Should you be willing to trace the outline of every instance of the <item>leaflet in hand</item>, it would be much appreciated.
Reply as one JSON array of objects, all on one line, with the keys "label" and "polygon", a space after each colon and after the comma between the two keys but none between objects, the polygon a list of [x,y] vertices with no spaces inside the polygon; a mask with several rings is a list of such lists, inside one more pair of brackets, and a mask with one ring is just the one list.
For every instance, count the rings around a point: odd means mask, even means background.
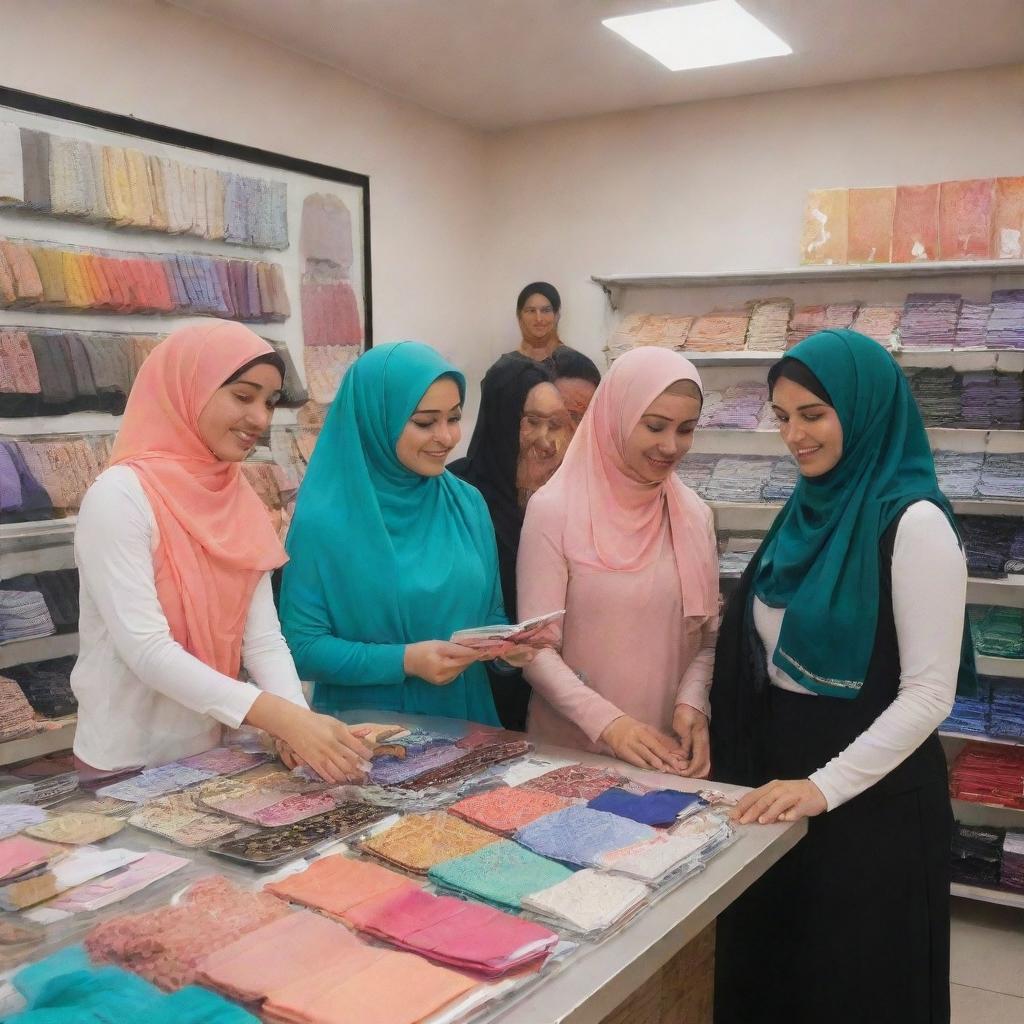
[{"label": "leaflet in hand", "polygon": [[456,631],[450,638],[451,642],[483,652],[509,644],[533,646],[544,646],[543,640],[540,636],[546,627],[558,621],[565,613],[565,609],[535,617],[516,624],[478,627]]}]

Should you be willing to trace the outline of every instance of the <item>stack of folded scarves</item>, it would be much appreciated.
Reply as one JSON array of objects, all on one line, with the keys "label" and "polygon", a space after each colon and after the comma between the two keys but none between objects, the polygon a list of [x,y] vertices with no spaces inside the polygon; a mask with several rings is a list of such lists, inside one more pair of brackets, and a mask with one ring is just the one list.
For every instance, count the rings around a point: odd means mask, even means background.
[{"label": "stack of folded scarves", "polygon": [[49,719],[61,718],[74,713],[77,709],[77,701],[71,688],[70,675],[75,663],[74,656],[40,662],[19,664],[6,670],[7,674],[16,681],[36,714]]},{"label": "stack of folded scarves", "polygon": [[1024,609],[1012,608],[1000,606],[969,606],[969,613],[976,651],[986,656],[1016,659],[1024,658]]},{"label": "stack of folded scarves", "polygon": [[8,580],[0,590],[0,644],[49,636],[57,632],[42,594],[36,589],[17,589],[18,585],[15,580]]},{"label": "stack of folded scarves", "polygon": [[1013,560],[1013,553],[1019,537],[1024,541],[1024,526],[1015,517],[995,516],[971,516],[958,517],[959,527],[966,551],[968,568],[971,576],[989,578],[1004,578],[1007,574],[1007,564]]},{"label": "stack of folded scarves", "polygon": [[1007,890],[1024,893],[1024,830],[1016,829],[1007,829],[1003,842],[1001,854],[1000,877],[1001,887]]},{"label": "stack of folded scarves", "polygon": [[157,254],[115,252],[13,241],[0,239],[0,308],[27,307],[97,311],[118,314],[148,313],[206,315],[245,321],[264,322],[285,320],[291,314],[282,265],[263,261],[235,259],[193,253]]},{"label": "stack of folded scarves", "polygon": [[34,734],[44,727],[36,718],[32,708],[19,685],[14,679],[0,675],[0,742]]},{"label": "stack of folded scarves", "polygon": [[956,330],[962,297],[958,294],[940,293],[911,293],[906,299],[901,320],[900,331],[901,345],[906,348],[954,348],[956,340]]},{"label": "stack of folded scarves", "polygon": [[999,885],[1001,854],[1004,830],[1000,829],[957,822],[954,827],[951,850],[952,858],[952,881],[970,885],[994,886]]},{"label": "stack of folded scarves", "polygon": [[950,773],[950,792],[952,797],[968,801],[1024,809],[1024,748],[997,744],[968,741],[955,760]]},{"label": "stack of folded scarves", "polygon": [[994,677],[987,677],[986,681],[991,685],[991,702],[989,710],[989,733],[992,737],[1024,740],[1024,684],[1017,679]]},{"label": "stack of folded scarves", "polygon": [[175,234],[184,234],[241,245],[278,249],[288,247],[286,183],[196,166],[172,158],[147,154],[132,147],[121,147],[6,125],[4,157],[20,164],[21,189],[19,195],[9,197],[10,203],[43,213],[104,223],[114,228],[128,227]]}]

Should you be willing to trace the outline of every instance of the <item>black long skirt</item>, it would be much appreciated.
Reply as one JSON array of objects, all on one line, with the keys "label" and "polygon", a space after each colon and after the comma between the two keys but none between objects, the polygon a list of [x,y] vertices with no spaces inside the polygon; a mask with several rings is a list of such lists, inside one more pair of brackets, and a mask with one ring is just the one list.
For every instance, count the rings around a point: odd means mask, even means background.
[{"label": "black long skirt", "polygon": [[[950,847],[952,823],[945,762],[937,737],[933,735],[913,755],[913,770],[896,773],[835,810],[809,820],[809,835],[718,918],[714,1022],[725,1024],[949,1024],[949,982]],[[771,779],[805,778],[843,747],[835,747],[843,702],[773,689],[767,734],[767,761]]]}]

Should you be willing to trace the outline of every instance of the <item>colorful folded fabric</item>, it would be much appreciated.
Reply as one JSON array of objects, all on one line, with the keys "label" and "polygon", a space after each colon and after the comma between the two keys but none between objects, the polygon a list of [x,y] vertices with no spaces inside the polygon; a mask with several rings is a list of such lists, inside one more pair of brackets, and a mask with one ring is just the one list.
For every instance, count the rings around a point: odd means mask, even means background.
[{"label": "colorful folded fabric", "polygon": [[443,810],[417,814],[407,814],[395,825],[364,840],[361,846],[362,850],[385,861],[417,874],[426,874],[433,865],[470,853],[497,842],[498,837],[450,815]]},{"label": "colorful folded fabric", "polygon": [[56,814],[41,822],[25,829],[25,834],[41,840],[57,843],[76,845],[91,844],[107,838],[119,832],[124,827],[124,823],[116,818],[85,812],[70,812]]},{"label": "colorful folded fabric", "polygon": [[11,911],[20,910],[48,900],[75,887],[123,867],[141,858],[144,854],[124,849],[114,849],[83,846],[50,861],[45,871],[11,881],[0,887],[0,909]]},{"label": "colorful folded fabric", "polygon": [[23,831],[29,827],[45,821],[47,817],[47,812],[41,808],[31,804],[9,803],[0,803],[0,839],[4,839]]},{"label": "colorful folded fabric", "polygon": [[199,810],[188,793],[175,793],[155,799],[138,808],[128,819],[128,823],[135,827],[164,837],[183,846],[194,848],[203,847],[235,833],[240,827],[239,823]]},{"label": "colorful folded fabric", "polygon": [[189,865],[190,860],[159,851],[150,851],[117,872],[76,887],[48,903],[45,909],[67,913],[89,912],[105,908],[139,892],[158,881]]},{"label": "colorful folded fabric", "polygon": [[591,800],[608,789],[622,784],[624,780],[622,776],[596,767],[575,764],[556,769],[523,783],[523,788],[541,791],[572,799]]},{"label": "colorful folded fabric", "polygon": [[659,835],[653,839],[603,854],[597,859],[597,866],[604,870],[626,875],[650,883],[656,883],[690,863],[695,863],[701,850],[707,843],[706,837],[700,835],[686,836]]},{"label": "colorful folded fabric", "polygon": [[369,780],[372,784],[398,786],[406,784],[428,771],[459,759],[466,753],[451,740],[435,740],[418,747],[408,747],[405,758],[386,756],[374,759],[369,774]]},{"label": "colorful folded fabric", "polygon": [[169,992],[196,982],[198,964],[208,955],[265,924],[292,913],[284,903],[269,894],[243,891],[220,875],[199,880],[187,891],[180,904],[134,915],[124,916],[100,922],[85,936],[84,945],[94,961],[124,966]]},{"label": "colorful folded fabric", "polygon": [[370,899],[345,912],[343,919],[351,927],[431,960],[488,977],[496,977],[544,959],[560,939],[555,933],[544,927],[492,908],[452,897],[431,895],[418,888],[404,889]]},{"label": "colorful folded fabric", "polygon": [[532,790],[524,786],[518,787],[501,786],[466,798],[452,805],[448,810],[453,814],[467,821],[503,835],[510,835],[520,828],[542,816],[570,806],[571,802],[568,798],[538,790]]},{"label": "colorful folded fabric", "polygon": [[652,838],[657,834],[653,828],[616,815],[581,806],[574,806],[545,816],[520,829],[516,834],[516,841],[537,854],[569,864],[585,867],[595,864],[600,855]]},{"label": "colorful folded fabric", "polygon": [[669,789],[656,790],[640,795],[631,794],[620,788],[616,787],[608,790],[588,802],[587,806],[592,809],[611,813],[645,824],[655,826],[672,824],[684,810],[701,803],[698,793],[686,793]]},{"label": "colorful folded fabric", "polygon": [[615,925],[636,911],[650,895],[650,890],[640,882],[632,879],[585,869],[556,885],[524,897],[523,908],[584,934],[605,930]]},{"label": "colorful folded fabric", "polygon": [[265,891],[287,901],[314,908],[340,918],[367,900],[419,887],[412,880],[372,862],[335,854],[317,859],[304,871],[268,885]]},{"label": "colorful folded fabric", "polygon": [[0,881],[5,883],[42,866],[47,865],[65,856],[65,851],[62,847],[49,843],[42,842],[29,838],[16,835],[0,840]]},{"label": "colorful folded fabric", "polygon": [[464,893],[492,904],[519,909],[525,896],[563,881],[572,874],[571,870],[562,864],[538,855],[514,842],[501,840],[472,853],[436,864],[429,872],[430,880],[446,888]]}]

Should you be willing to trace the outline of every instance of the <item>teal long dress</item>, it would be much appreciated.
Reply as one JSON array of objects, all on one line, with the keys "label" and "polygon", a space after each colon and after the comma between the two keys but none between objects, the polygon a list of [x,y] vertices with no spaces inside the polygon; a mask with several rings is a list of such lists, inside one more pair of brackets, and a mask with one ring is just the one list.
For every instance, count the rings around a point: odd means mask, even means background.
[{"label": "teal long dress", "polygon": [[396,454],[397,440],[424,393],[440,376],[454,379],[464,400],[466,379],[429,347],[412,341],[375,347],[359,359],[348,372],[327,417],[302,484],[286,546],[290,558],[283,571],[280,604],[281,624],[301,677],[314,683],[313,707],[327,713],[375,709],[459,718],[497,726],[498,720],[483,663],[474,664],[452,682],[440,687],[404,673],[405,646],[419,641],[446,640],[457,629],[504,622],[495,537],[487,507],[479,491],[446,471],[438,477],[422,477],[403,466]]}]

